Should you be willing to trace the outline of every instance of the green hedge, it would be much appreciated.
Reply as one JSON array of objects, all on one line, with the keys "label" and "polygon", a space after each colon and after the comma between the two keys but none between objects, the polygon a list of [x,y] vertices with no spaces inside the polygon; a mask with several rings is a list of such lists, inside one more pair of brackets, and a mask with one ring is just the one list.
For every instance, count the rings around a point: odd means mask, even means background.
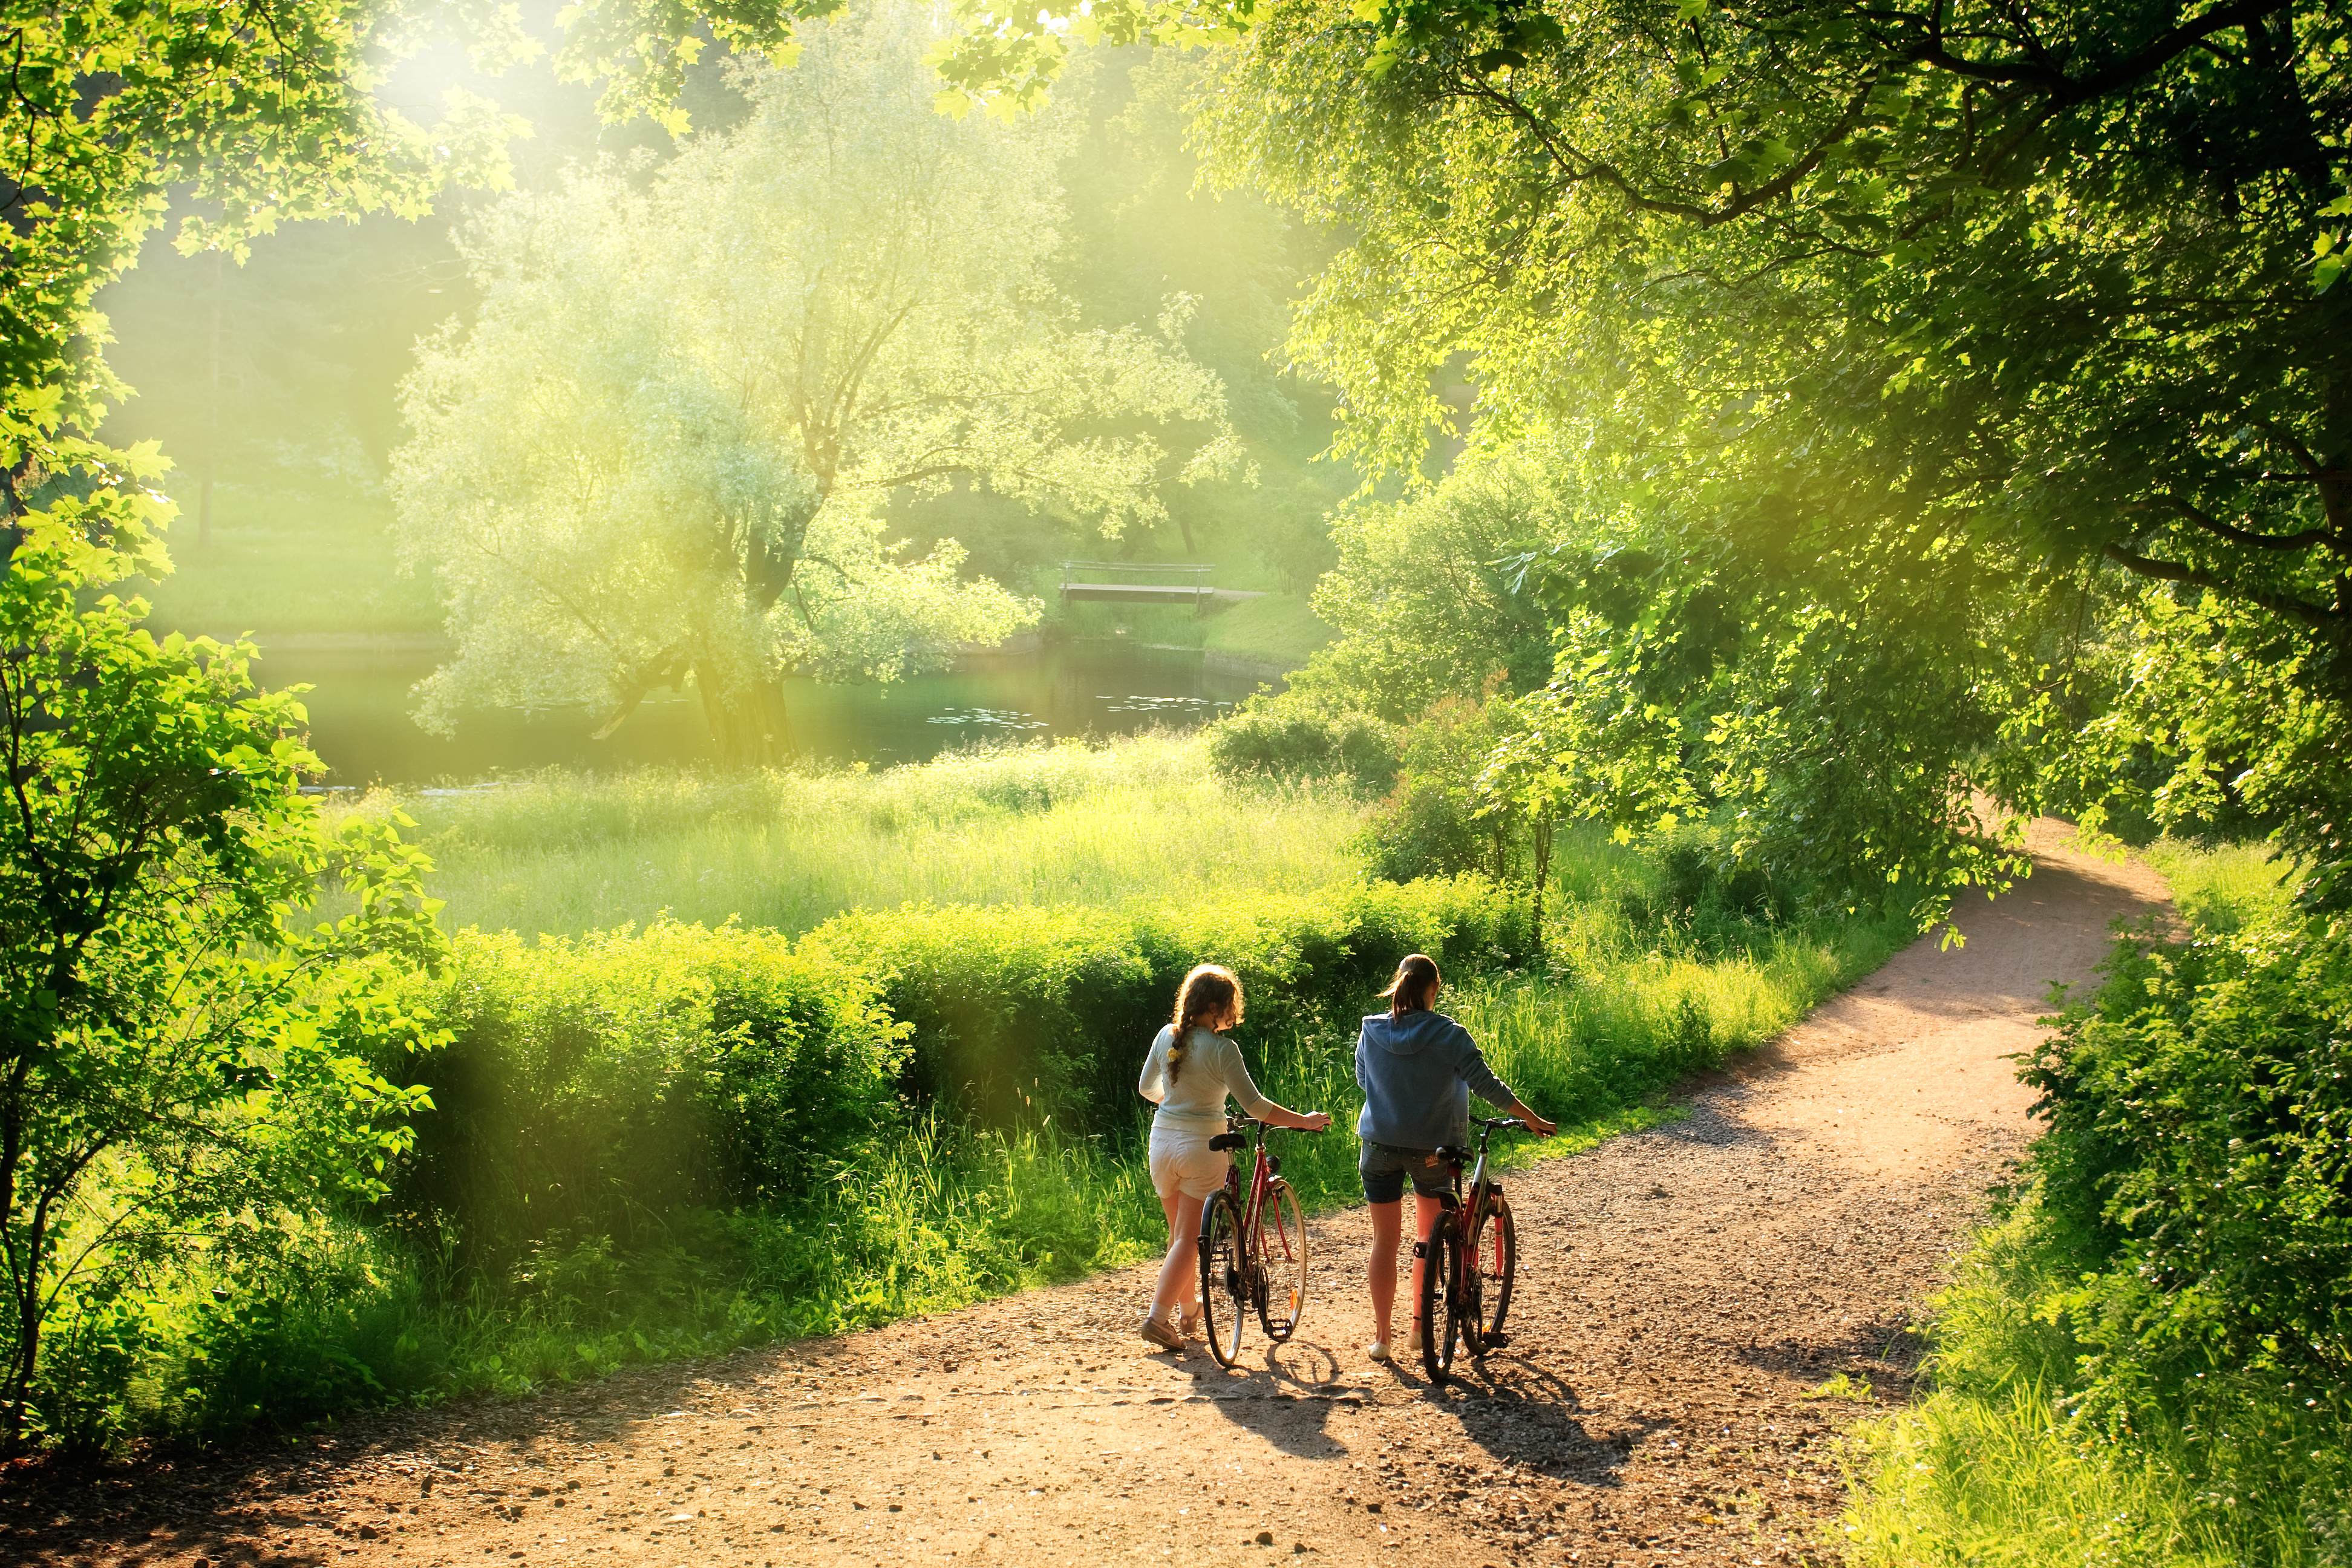
[{"label": "green hedge", "polygon": [[1421,950],[1465,973],[1519,963],[1531,951],[1527,904],[1481,878],[1458,878],[1230,900],[1150,912],[1013,906],[922,908],[845,914],[808,935],[803,945],[877,977],[889,1012],[913,1026],[909,1089],[990,1126],[1055,1117],[1088,1131],[1118,1129],[1132,1121],[1135,1073],[1152,1033],[1165,1021],[1182,974],[1201,961],[1226,963],[1244,978],[1250,1035],[1366,1011],[1402,955]]},{"label": "green hedge", "polygon": [[906,1028],[890,1019],[867,975],[771,933],[663,922],[573,940],[461,933],[447,973],[423,1002],[452,1033],[451,1046],[424,1064],[436,1110],[418,1119],[419,1148],[403,1172],[394,1206],[411,1226],[428,1226],[471,1250],[503,1254],[568,1229],[636,1231],[681,1204],[756,1202],[779,1195],[855,1154],[898,1121]]},{"label": "green hedge", "polygon": [[449,971],[418,1004],[451,1030],[453,1044],[425,1065],[435,1103],[395,1195],[405,1226],[464,1248],[477,1268],[572,1232],[641,1239],[680,1205],[770,1205],[854,1162],[878,1137],[901,1131],[928,1102],[982,1127],[1054,1124],[1079,1132],[1115,1132],[1134,1125],[1136,1068],[1185,971],[1202,960],[1231,964],[1249,989],[1249,1036],[1362,1012],[1403,953],[1423,950],[1463,974],[1520,963],[1529,951],[1526,904],[1476,878],[1214,901],[1174,910],[922,906],[843,915],[801,938],[668,922],[572,940],[463,933]]}]

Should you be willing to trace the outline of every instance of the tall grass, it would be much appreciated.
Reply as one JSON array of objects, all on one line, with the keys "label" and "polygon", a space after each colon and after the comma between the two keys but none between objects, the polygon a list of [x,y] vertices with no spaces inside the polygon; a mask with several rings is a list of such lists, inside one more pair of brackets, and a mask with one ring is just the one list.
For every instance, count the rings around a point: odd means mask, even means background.
[{"label": "tall grass", "polygon": [[[940,1100],[767,1196],[731,1210],[674,1203],[616,1239],[587,1206],[493,1248],[455,1227],[436,1236],[430,1204],[393,1226],[337,1220],[287,1235],[273,1272],[234,1275],[192,1258],[164,1290],[91,1304],[64,1336],[59,1378],[89,1396],[58,1412],[58,1432],[89,1442],[291,1424],[358,1405],[530,1389],[640,1363],[881,1324],[1148,1258],[1167,1241],[1141,1151],[1149,1110],[1138,1100],[1080,1131],[1066,1118],[1004,1129],[956,1119]],[[1260,892],[1363,894],[1351,841],[1360,808],[1343,793],[1227,784],[1213,777],[1197,740],[1151,736],[1101,749],[1066,746],[965,754],[883,773],[549,776],[467,795],[377,795],[340,810],[409,810],[438,860],[452,924],[582,933],[656,914],[804,931],[845,910],[916,901],[1061,905],[1065,915],[1140,911],[1161,924],[1193,902],[1249,910]],[[1679,1079],[1767,1038],[1886,957],[1906,933],[1862,920],[1793,928],[1676,907],[1659,865],[1596,834],[1562,836],[1546,962],[1528,972],[1458,973],[1444,1000],[1526,1100],[1564,1123],[1562,1138],[1507,1143],[1504,1160],[1519,1164],[1672,1115],[1658,1096]],[[1278,1136],[1286,1173],[1316,1213],[1357,1202],[1352,1000],[1341,985],[1337,1005],[1298,1006],[1264,993],[1240,1042],[1268,1094],[1339,1118],[1329,1134]],[[604,1005],[549,1016],[549,1049],[569,1063],[597,1040],[657,1047],[717,983],[697,969],[643,996],[635,1025]],[[788,986],[754,1020],[761,1042],[818,1037]],[[460,950],[496,949],[554,984],[558,949],[483,935]],[[731,952],[791,944],[740,930],[694,934]],[[452,1082],[443,1114],[483,1104],[488,1089]],[[593,939],[653,963],[650,934]],[[1107,1056],[1146,1048],[1140,1038],[1101,1044]]]},{"label": "tall grass", "polygon": [[1074,743],[971,752],[880,772],[776,770],[732,774],[656,769],[606,777],[560,772],[465,792],[380,790],[336,812],[407,813],[437,867],[431,884],[446,924],[572,935],[668,914],[684,921],[803,931],[843,910],[916,903],[1171,904],[1225,890],[1303,891],[1356,875],[1347,847],[1361,807],[1334,787],[1234,785],[1210,773],[1197,736],[1146,735],[1104,748]]},{"label": "tall grass", "polygon": [[[849,1331],[962,1305],[1158,1256],[1167,1238],[1141,1149],[1149,1109],[1139,1100],[1129,1129],[1084,1137],[1053,1125],[990,1132],[932,1113],[853,1163],[836,1165],[795,1198],[762,1209],[673,1212],[660,1244],[621,1250],[602,1236],[553,1235],[499,1279],[466,1278],[426,1256],[355,1230],[342,1233],[335,1266],[310,1269],[316,1286],[237,1321],[214,1321],[141,1379],[152,1407],[127,1413],[132,1427],[231,1426],[234,1410],[171,1402],[206,1380],[174,1360],[200,1356],[244,1369],[237,1410],[289,1421],[355,1403],[423,1400],[478,1390],[516,1393],[647,1362],[803,1335]],[[1875,966],[1904,937],[1896,927],[1849,924],[1810,931],[1752,927],[1744,943],[1644,923],[1631,900],[1578,906],[1560,931],[1550,973],[1483,979],[1449,988],[1444,1005],[1473,1031],[1518,1092],[1563,1123],[1559,1139],[1497,1145],[1507,1165],[1567,1153],[1672,1115],[1656,1096],[1686,1074],[1769,1038],[1831,992]],[[1359,1203],[1351,1026],[1243,1035],[1244,1051],[1267,1094],[1295,1107],[1335,1111],[1328,1134],[1276,1134],[1286,1173],[1314,1214]],[[195,1321],[207,1318],[202,1280],[192,1286]]]},{"label": "tall grass", "polygon": [[2330,1516],[2346,1524],[2341,1470],[2310,1464],[2328,1438],[2294,1409],[2227,1399],[2231,1408],[2206,1408],[2200,1430],[2146,1416],[2121,1427],[2081,1409],[2080,1348],[2060,1324],[2060,1305],[2084,1260],[2030,1195],[1977,1240],[1956,1281],[1935,1303],[1931,1391],[1916,1405],[1862,1432],[1852,1459],[1861,1481],[1843,1523],[1850,1561],[1880,1568],[1943,1564],[2011,1568],[2085,1563],[2099,1568],[2300,1568],[2343,1561],[2323,1553],[2315,1532]]}]

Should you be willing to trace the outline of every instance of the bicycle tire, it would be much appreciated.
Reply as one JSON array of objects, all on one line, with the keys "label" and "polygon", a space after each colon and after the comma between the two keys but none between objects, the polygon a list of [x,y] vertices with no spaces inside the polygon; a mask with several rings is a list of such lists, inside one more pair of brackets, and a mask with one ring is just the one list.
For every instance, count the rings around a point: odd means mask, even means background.
[{"label": "bicycle tire", "polygon": [[1422,1355],[1424,1372],[1434,1387],[1447,1383],[1460,1335],[1459,1294],[1460,1243],[1454,1211],[1450,1205],[1427,1242],[1416,1247],[1424,1264],[1417,1313],[1423,1328]]},{"label": "bicycle tire", "polygon": [[1199,1247],[1201,1296],[1208,1349],[1222,1366],[1232,1367],[1238,1358],[1244,1322],[1252,1294],[1239,1209],[1229,1191],[1218,1191],[1208,1199],[1202,1209]]},{"label": "bicycle tire", "polygon": [[1307,1235],[1301,1208],[1288,1182],[1277,1178],[1269,1184],[1259,1218],[1259,1232],[1253,1253],[1257,1279],[1256,1305],[1265,1335],[1275,1343],[1287,1342],[1302,1320],[1306,1298],[1308,1263]]},{"label": "bicycle tire", "polygon": [[1474,1354],[1501,1345],[1515,1283],[1517,1230],[1509,1206],[1500,1193],[1492,1193],[1474,1222],[1469,1257],[1464,1274],[1465,1298],[1470,1308],[1467,1317],[1468,1340]]}]

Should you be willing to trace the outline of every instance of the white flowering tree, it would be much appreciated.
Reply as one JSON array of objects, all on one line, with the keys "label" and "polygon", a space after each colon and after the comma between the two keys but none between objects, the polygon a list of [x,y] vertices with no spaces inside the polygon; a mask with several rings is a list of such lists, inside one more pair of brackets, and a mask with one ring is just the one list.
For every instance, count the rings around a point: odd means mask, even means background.
[{"label": "white flowering tree", "polygon": [[466,249],[483,301],[475,321],[426,346],[404,394],[413,436],[395,466],[403,552],[443,584],[457,655],[423,689],[428,723],[471,706],[587,701],[617,724],[654,689],[694,689],[727,760],[767,761],[784,742],[781,676],[883,679],[944,664],[960,646],[994,642],[1036,616],[1036,605],[986,580],[967,580],[952,541],[919,557],[887,541],[882,517],[888,497],[970,484],[1114,535],[1165,517],[1164,487],[1234,471],[1239,457],[1220,381],[1181,350],[1182,301],[1150,327],[1083,330],[1052,273],[1065,223],[1056,173],[1071,131],[1071,105],[1015,123],[939,114],[920,16],[879,8],[811,30],[796,67],[743,72],[751,116],[656,171],[607,167],[497,207],[474,227]]}]

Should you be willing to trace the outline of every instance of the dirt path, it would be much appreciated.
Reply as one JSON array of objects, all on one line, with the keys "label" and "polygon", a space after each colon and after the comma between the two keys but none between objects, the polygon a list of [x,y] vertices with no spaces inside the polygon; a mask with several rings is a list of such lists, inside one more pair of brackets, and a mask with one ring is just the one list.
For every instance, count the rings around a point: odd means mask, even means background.
[{"label": "dirt path", "polygon": [[1135,1269],[867,1334],[625,1375],[549,1398],[365,1420],[286,1454],[35,1489],[0,1505],[0,1560],[100,1563],[640,1563],[654,1564],[1256,1563],[1290,1555],[1349,1563],[1749,1564],[1802,1560],[1842,1496],[1832,1439],[1873,1403],[1808,1395],[1838,1372],[1900,1400],[1914,1352],[1906,1327],[1996,1173],[2028,1135],[2027,1098],[2005,1058],[2032,1044],[2050,982],[2086,980],[2116,919],[2156,910],[2164,893],[2153,874],[2069,854],[2051,832],[2036,839],[2042,869],[2012,896],[1964,911],[1965,949],[1916,945],[1738,1071],[1696,1089],[1687,1119],[1519,1175],[1512,1185],[1523,1251],[1513,1346],[1444,1394],[1364,1358],[1363,1213],[1318,1221],[1316,1291],[1299,1342],[1223,1373],[1205,1356],[1151,1355],[1132,1332],[1149,1275]]}]

